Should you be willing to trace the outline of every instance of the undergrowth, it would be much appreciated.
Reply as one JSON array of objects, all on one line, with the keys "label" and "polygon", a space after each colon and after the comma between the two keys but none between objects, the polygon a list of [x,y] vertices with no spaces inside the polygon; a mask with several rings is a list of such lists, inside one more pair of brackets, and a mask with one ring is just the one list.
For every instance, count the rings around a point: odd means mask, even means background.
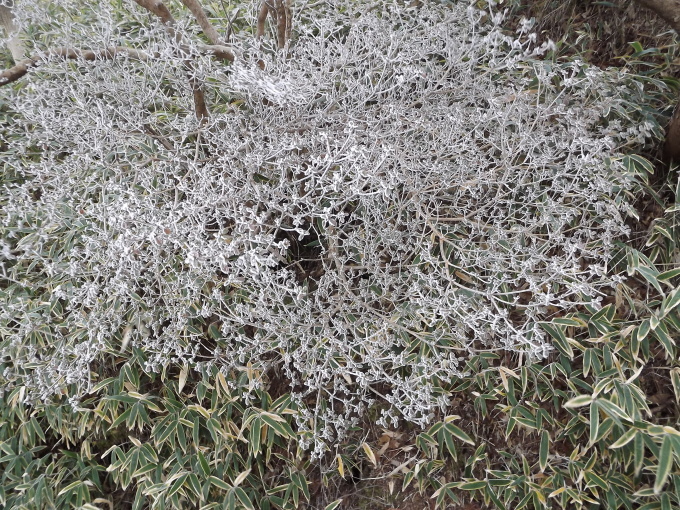
[{"label": "undergrowth", "polygon": [[[112,2],[105,13],[73,13],[69,2],[34,3],[35,26],[24,27],[33,45],[130,37],[160,53],[167,67],[126,60],[89,63],[50,59],[0,96],[2,213],[0,297],[0,504],[7,508],[399,508],[547,508],[680,509],[680,367],[677,344],[680,330],[680,188],[676,167],[662,168],[655,150],[678,88],[675,39],[651,49],[647,39],[623,46],[614,34],[598,49],[597,38],[618,26],[596,16],[616,7],[597,5],[580,15],[575,3],[512,2],[469,11],[441,6],[356,7],[339,1],[297,14],[287,60],[265,42],[252,44],[256,11],[209,1],[204,6],[211,20],[223,19],[243,53],[229,68],[203,53],[199,43],[179,48],[143,12]],[[192,58],[213,115],[207,126],[195,119],[183,61]],[[184,41],[202,37],[185,10],[172,3]]]}]

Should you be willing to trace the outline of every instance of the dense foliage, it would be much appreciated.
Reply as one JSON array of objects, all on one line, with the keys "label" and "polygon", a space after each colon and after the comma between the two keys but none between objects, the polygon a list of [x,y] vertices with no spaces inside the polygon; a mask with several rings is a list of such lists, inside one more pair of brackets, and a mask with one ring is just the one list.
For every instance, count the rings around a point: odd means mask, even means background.
[{"label": "dense foliage", "polygon": [[[387,486],[379,494],[397,505],[416,486],[440,506],[471,497],[500,508],[545,507],[668,508],[680,505],[680,433],[677,426],[680,377],[675,340],[680,330],[677,254],[679,188],[657,193],[648,185],[654,166],[637,152],[660,133],[661,114],[649,106],[676,84],[657,74],[598,69],[579,59],[552,59],[554,44],[538,44],[527,19],[509,36],[494,5],[323,2],[294,9],[293,39],[256,38],[258,6],[203,5],[225,44],[209,46],[189,9],[167,2],[175,20],[171,27],[133,1],[91,4],[63,0],[14,3],[34,65],[21,79],[2,88],[0,228],[0,502],[10,508],[87,506],[272,508],[362,506],[361,498],[330,503],[350,491],[343,480],[369,470]],[[629,236],[642,196],[653,196],[663,209],[642,246]],[[55,48],[123,48],[92,59],[49,50]]]}]

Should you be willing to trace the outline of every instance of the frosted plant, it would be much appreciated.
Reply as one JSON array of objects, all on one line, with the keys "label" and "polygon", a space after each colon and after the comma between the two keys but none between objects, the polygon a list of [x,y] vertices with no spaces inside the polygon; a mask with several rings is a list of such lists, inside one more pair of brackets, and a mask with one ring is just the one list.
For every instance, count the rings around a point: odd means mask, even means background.
[{"label": "frosted plant", "polygon": [[636,92],[627,76],[577,63],[553,64],[534,59],[550,47],[534,45],[529,22],[514,39],[501,32],[502,16],[457,3],[408,8],[397,2],[327,1],[292,9],[279,0],[242,10],[227,38],[228,22],[211,24],[194,10],[163,11],[161,2],[98,2],[17,0],[15,9],[34,59],[3,73],[2,100],[8,103],[13,124],[3,127],[0,269],[0,380],[5,389],[21,387],[27,403],[65,391],[74,401],[92,388],[96,366],[110,353],[143,352],[147,371],[159,371],[171,363],[223,371],[246,398],[264,382],[263,372],[282,371],[300,408],[297,424],[317,453],[344,434],[373,403],[384,403],[383,426],[401,418],[422,425],[449,402],[442,387],[461,372],[466,357],[482,349],[504,349],[533,358],[545,358],[552,348],[539,323],[586,302],[597,305],[605,290],[620,281],[606,267],[614,242],[629,233],[624,223],[636,182],[621,161],[630,139],[648,137],[651,127],[634,121],[625,98]]}]

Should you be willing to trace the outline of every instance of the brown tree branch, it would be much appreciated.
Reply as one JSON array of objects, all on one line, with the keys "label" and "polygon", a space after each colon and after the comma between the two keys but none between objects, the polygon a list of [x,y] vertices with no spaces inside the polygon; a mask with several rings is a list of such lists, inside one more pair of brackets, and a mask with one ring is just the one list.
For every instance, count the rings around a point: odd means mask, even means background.
[{"label": "brown tree branch", "polygon": [[19,37],[17,28],[14,22],[14,18],[12,12],[13,3],[11,0],[5,5],[0,5],[0,24],[4,27],[5,35],[8,39],[7,45],[12,55],[14,62],[18,63],[25,58],[25,49],[23,43]]},{"label": "brown tree branch", "polygon": [[636,0],[639,4],[653,11],[666,22],[680,35],[680,0]]},{"label": "brown tree branch", "polygon": [[[189,60],[185,60],[184,66],[188,77],[194,100],[194,109],[196,117],[202,125],[205,123],[209,117],[209,113],[205,99],[205,95],[201,84],[192,76],[194,70],[193,63]],[[182,40],[182,35],[174,30],[175,21],[169,10],[161,0],[134,0],[137,4],[158,16],[165,25],[168,31],[175,39],[179,44]]]},{"label": "brown tree branch", "polygon": [[[639,4],[653,11],[660,17],[669,24],[672,29],[680,36],[680,0],[637,0]],[[664,146],[664,159],[671,161],[680,162],[680,101],[676,107],[667,128],[666,139]]]},{"label": "brown tree branch", "polygon": [[675,109],[668,126],[666,136],[666,140],[664,146],[664,157],[666,160],[673,161],[680,163],[680,101]]},{"label": "brown tree branch", "polygon": [[265,24],[267,16],[271,16],[272,20],[276,27],[276,37],[277,47],[280,49],[284,48],[287,42],[290,38],[292,26],[291,5],[291,0],[263,0],[257,19],[257,28],[256,37],[259,39],[263,37],[265,29]]},{"label": "brown tree branch", "polygon": [[256,37],[259,39],[263,37],[264,35],[266,18],[269,13],[269,9],[266,2],[264,0],[259,12],[257,19],[257,28]]},{"label": "brown tree branch", "polygon": [[197,0],[182,0],[182,2],[192,13],[203,31],[213,45],[221,45],[223,43],[217,31],[208,19],[202,7]]},{"label": "brown tree branch", "polygon": [[217,58],[224,61],[233,62],[235,59],[235,55],[232,50],[232,49],[227,46],[221,45],[199,45],[198,48],[203,53],[210,53],[214,54]]},{"label": "brown tree branch", "polygon": [[144,8],[148,10],[160,18],[163,23],[171,27],[175,25],[175,20],[167,7],[159,0],[134,0],[137,4]]},{"label": "brown tree branch", "polygon": [[56,48],[24,60],[12,67],[1,72],[0,75],[0,86],[6,85],[18,80],[26,74],[30,68],[38,66],[47,58],[54,56],[66,59],[82,59],[86,61],[103,60],[107,60],[112,59],[121,54],[126,55],[136,60],[145,61],[149,59],[150,55],[142,51],[124,47],[117,46],[102,49],[92,50],[85,50],[70,48]]}]

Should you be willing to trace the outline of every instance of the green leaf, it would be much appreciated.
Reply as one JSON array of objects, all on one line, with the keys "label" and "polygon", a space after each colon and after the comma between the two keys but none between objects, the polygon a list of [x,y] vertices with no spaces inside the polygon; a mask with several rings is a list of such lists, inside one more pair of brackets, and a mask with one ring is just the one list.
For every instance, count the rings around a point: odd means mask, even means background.
[{"label": "green leaf", "polygon": [[546,430],[541,431],[541,438],[539,450],[539,463],[540,471],[544,472],[547,466],[548,457],[549,453],[550,439],[550,433]]},{"label": "green leaf", "polygon": [[592,401],[590,405],[590,427],[589,444],[592,445],[596,442],[598,434],[599,426],[599,407],[597,401]]},{"label": "green leaf", "polygon": [[675,278],[676,276],[680,276],[680,269],[672,269],[669,271],[664,271],[663,273],[659,273],[656,278],[658,280],[664,282],[671,279],[671,278]]},{"label": "green leaf", "polygon": [[615,449],[625,446],[631,441],[635,439],[636,434],[638,433],[638,429],[632,428],[627,431],[616,441],[608,448]]},{"label": "green leaf", "polygon": [[214,485],[220,489],[228,491],[232,488],[228,483],[221,479],[214,476],[210,476],[209,481]]},{"label": "green leaf", "polygon": [[584,474],[586,481],[590,486],[594,485],[599,487],[605,490],[609,490],[609,485],[598,475],[592,471],[585,471]]},{"label": "green leaf", "polygon": [[575,356],[572,348],[564,332],[560,326],[548,323],[541,323],[541,327],[555,340],[555,343],[562,354],[563,354],[571,359]]},{"label": "green leaf", "polygon": [[133,407],[130,407],[116,418],[109,428],[109,430],[116,428],[116,427],[122,423],[131,415]]},{"label": "green leaf", "polygon": [[254,507],[250,499],[244,490],[240,487],[235,487],[234,492],[236,496],[246,510],[254,510]]},{"label": "green leaf", "polygon": [[[632,154],[627,156],[631,164],[632,162],[636,168],[641,168],[650,175],[654,174],[654,167],[652,163],[647,159],[639,155],[635,154]],[[634,42],[630,44],[635,44]]]},{"label": "green leaf", "polygon": [[178,478],[174,481],[169,490],[166,497],[172,497],[175,493],[179,491],[187,477],[188,477],[188,473],[184,473],[186,474],[183,474]]},{"label": "green leaf", "polygon": [[654,494],[660,494],[662,489],[666,482],[671,471],[672,463],[672,446],[671,439],[667,433],[664,438],[661,446],[658,459],[659,463],[657,469],[654,487]]},{"label": "green leaf", "polygon": [[[671,377],[671,380],[675,396],[676,402],[680,405],[680,368],[677,367],[672,369],[670,373]],[[678,453],[680,457],[680,450]]]},{"label": "green leaf", "polygon": [[651,323],[650,319],[645,319],[641,324],[637,330],[637,340],[641,343],[646,337],[649,333],[651,329]]},{"label": "green leaf", "polygon": [[295,437],[295,435],[289,424],[284,420],[280,422],[281,417],[277,415],[278,419],[274,419],[270,413],[262,413],[261,416],[262,421],[272,428],[278,435],[287,438],[291,438]]},{"label": "green leaf", "polygon": [[474,441],[470,437],[470,436],[457,426],[449,422],[444,424],[443,430],[446,431],[447,434],[452,435],[464,442],[473,445],[475,445]]},{"label": "green leaf", "polygon": [[337,500],[333,502],[326,506],[324,510],[334,510],[338,509],[343,500],[344,499],[337,499]]},{"label": "green leaf", "polygon": [[563,407],[568,408],[575,408],[584,406],[590,404],[593,400],[591,396],[587,395],[580,395],[573,398],[566,402]]},{"label": "green leaf", "polygon": [[644,266],[638,266],[637,271],[661,294],[663,294],[663,291],[656,277],[659,274],[658,271],[652,269]]},{"label": "green leaf", "polygon": [[478,490],[482,489],[486,487],[488,482],[485,480],[476,480],[472,481],[456,483],[456,487],[462,490]]},{"label": "green leaf", "polygon": [[[676,287],[662,302],[660,315],[664,316],[668,314],[669,312],[680,304],[680,287]],[[675,271],[680,271],[679,269]]]},{"label": "green leaf", "polygon": [[199,465],[202,475],[207,478],[210,474],[210,469],[209,464],[206,458],[203,453],[199,450],[198,452],[197,450],[197,456],[199,463]]}]

